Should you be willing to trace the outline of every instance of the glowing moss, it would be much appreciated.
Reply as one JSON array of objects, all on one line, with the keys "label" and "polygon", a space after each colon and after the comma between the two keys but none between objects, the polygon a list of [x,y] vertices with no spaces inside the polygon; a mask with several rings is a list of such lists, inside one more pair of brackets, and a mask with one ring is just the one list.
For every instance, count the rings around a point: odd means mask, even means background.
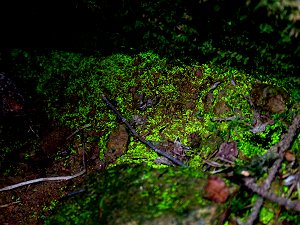
[{"label": "glowing moss", "polygon": [[264,207],[260,210],[259,217],[260,221],[264,224],[272,224],[272,222],[274,218],[275,214],[274,216],[274,212],[271,211]]},{"label": "glowing moss", "polygon": [[158,168],[167,167],[164,165],[159,165],[154,163],[154,160],[158,157],[157,153],[153,150],[149,149],[148,147],[143,144],[139,142],[136,142],[132,137],[131,139],[128,148],[128,150],[126,154],[117,159],[116,164],[115,162],[113,166],[117,165],[128,164],[135,164],[148,163],[146,164],[152,167]]},{"label": "glowing moss", "polygon": [[[87,57],[79,54],[54,51],[49,57],[44,56],[38,57],[39,64],[42,70],[38,85],[38,91],[48,97],[49,116],[75,130],[89,123],[92,128],[104,133],[106,138],[101,138],[99,145],[103,154],[108,135],[118,122],[117,118],[101,99],[101,93],[106,93],[108,98],[112,100],[117,108],[130,123],[134,115],[146,116],[146,123],[136,127],[137,131],[148,140],[158,143],[164,141],[173,141],[178,138],[185,145],[189,144],[188,135],[195,132],[201,137],[213,133],[218,135],[225,141],[230,131],[230,139],[238,142],[239,150],[245,155],[249,157],[262,154],[269,147],[279,141],[282,130],[282,124],[277,123],[271,127],[267,127],[266,131],[258,135],[262,140],[269,143],[264,146],[254,142],[255,134],[250,133],[250,128],[247,124],[251,124],[253,111],[246,98],[256,81],[254,78],[233,68],[225,69],[209,64],[174,65],[168,64],[166,59],[151,52],[142,53],[132,56],[121,54],[117,54],[104,58],[99,58],[92,56]],[[142,95],[151,100],[155,96],[160,96],[157,104],[142,111],[137,110],[134,106]],[[214,115],[214,109],[219,101],[224,101],[230,109],[221,116]],[[136,146],[135,157],[150,162],[154,159],[154,155],[144,155],[145,151]],[[222,122],[211,122],[215,117],[239,116],[245,118],[241,120]],[[191,158],[197,158],[198,154],[210,154],[216,147],[201,146],[201,149],[196,150]],[[63,107],[55,107],[61,103],[60,95],[51,93],[52,87],[59,87],[64,85]],[[118,163],[130,163],[130,157],[134,152],[130,143],[127,155],[122,156]],[[205,103],[203,101],[208,93],[212,93],[211,106],[208,111],[204,110]],[[201,70],[202,76],[195,76],[196,69]],[[217,82],[221,82],[214,90],[210,89]],[[65,80],[64,84],[60,84],[62,75]],[[136,156],[140,152],[142,156]],[[132,163],[138,162],[132,159]],[[194,106],[188,105],[192,102]]]},{"label": "glowing moss", "polygon": [[[118,166],[111,168],[107,171],[90,176],[89,180],[85,182],[85,188],[86,192],[79,196],[67,200],[64,205],[58,208],[54,214],[48,218],[45,224],[113,224],[128,224],[131,220],[138,224],[147,221],[151,221],[162,216],[170,215],[176,220],[181,221],[188,216],[189,212],[197,208],[209,210],[213,203],[203,199],[203,191],[206,181],[200,171],[193,169],[173,168],[155,169],[145,166]],[[199,214],[198,220],[208,217],[212,217],[207,220],[208,224],[216,224],[215,220],[223,211],[225,205],[219,204],[214,212]]]}]

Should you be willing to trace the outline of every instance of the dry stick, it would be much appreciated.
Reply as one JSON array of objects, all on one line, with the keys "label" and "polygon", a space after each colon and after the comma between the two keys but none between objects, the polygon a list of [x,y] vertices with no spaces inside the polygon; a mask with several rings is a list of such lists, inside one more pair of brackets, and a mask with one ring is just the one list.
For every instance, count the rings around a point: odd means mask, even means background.
[{"label": "dry stick", "polygon": [[299,200],[291,201],[290,199],[281,197],[272,193],[266,191],[260,187],[256,184],[253,178],[252,178],[245,180],[245,185],[249,188],[254,192],[260,195],[264,198],[268,199],[271,201],[278,203],[278,204],[294,210],[300,212],[300,202]]},{"label": "dry stick", "polygon": [[31,180],[19,183],[14,185],[8,186],[5,187],[0,189],[0,192],[14,189],[19,187],[36,183],[40,182],[49,181],[64,181],[72,179],[82,175],[86,172],[86,169],[84,169],[84,170],[74,175],[70,176],[61,176],[57,177],[41,178]]},{"label": "dry stick", "polygon": [[230,116],[232,117],[218,118],[212,118],[211,121],[216,122],[222,122],[231,121],[237,119],[242,120],[243,118],[244,117],[234,116]]},{"label": "dry stick", "polygon": [[28,185],[40,182],[49,181],[64,181],[72,179],[82,175],[87,172],[86,171],[85,161],[84,152],[83,155],[83,160],[84,170],[74,175],[70,176],[64,176],[54,177],[40,178],[31,180],[8,186],[5,187],[0,189],[0,192],[5,191],[11,190],[17,188],[27,185]]},{"label": "dry stick", "polygon": [[263,155],[264,158],[277,157],[279,156],[279,151],[277,150],[281,149],[284,152],[289,148],[291,143],[292,143],[293,139],[296,135],[300,127],[300,114],[295,116],[291,125],[289,128],[288,132],[287,134],[283,134],[281,138],[281,141],[275,145],[271,147],[265,155]]},{"label": "dry stick", "polygon": [[[278,170],[280,166],[283,159],[282,157],[275,161],[273,165],[269,171],[268,176],[260,188],[260,190],[266,193],[270,187],[271,185],[272,180],[275,178],[276,173]],[[255,203],[252,208],[252,210],[250,215],[248,218],[246,223],[241,223],[239,224],[248,225],[252,225],[258,216],[259,213],[264,200],[262,197],[258,197]],[[259,193],[252,189],[249,185],[251,178],[244,178],[244,184],[253,191],[259,194]]]},{"label": "dry stick", "polygon": [[[289,129],[287,134],[282,135],[281,141],[274,146],[270,148],[266,154],[262,157],[267,157],[276,155],[277,159],[269,170],[268,176],[263,183],[261,187],[258,187],[256,184],[252,184],[252,179],[250,183],[250,178],[245,178],[244,181],[245,185],[249,188],[262,196],[267,198],[271,200],[279,200],[278,198],[274,198],[270,199],[268,195],[270,195],[268,191],[275,176],[280,166],[283,159],[284,152],[289,148],[297,132],[300,127],[300,115],[296,115]],[[261,207],[263,203],[263,198],[259,197],[252,208],[252,211],[246,223],[239,222],[239,224],[252,225],[258,216]],[[275,201],[279,204],[281,203],[284,204],[288,204],[288,207],[293,208],[297,210],[299,206],[297,202],[291,202],[287,200],[285,202],[280,200],[280,202]],[[261,195],[262,191],[265,195]],[[273,198],[275,196],[271,194]]]},{"label": "dry stick", "polygon": [[132,127],[126,120],[117,110],[112,104],[106,97],[103,93],[102,96],[102,98],[105,102],[113,111],[121,120],[127,127],[130,131],[138,140],[146,145],[152,149],[157,153],[165,157],[174,163],[178,165],[184,167],[188,167],[184,163],[161,150],[156,147],[148,141],[145,140],[139,135],[137,133]]}]

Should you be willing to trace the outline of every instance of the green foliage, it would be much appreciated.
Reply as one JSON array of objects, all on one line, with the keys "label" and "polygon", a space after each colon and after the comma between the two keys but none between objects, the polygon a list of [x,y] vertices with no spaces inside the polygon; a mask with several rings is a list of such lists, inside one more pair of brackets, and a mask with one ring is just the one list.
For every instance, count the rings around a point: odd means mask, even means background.
[{"label": "green foliage", "polygon": [[300,224],[300,217],[299,212],[285,211],[283,212],[282,212],[281,216],[280,221],[285,221],[283,220],[294,222],[294,224]]},{"label": "green foliage", "polygon": [[240,190],[234,198],[233,197],[231,209],[233,214],[239,217],[246,216],[247,216],[247,212],[246,210],[247,206],[251,204],[251,200],[253,196],[253,194],[248,191],[241,188]]},{"label": "green foliage", "polygon": [[[171,5],[168,0],[145,1],[115,0],[111,1],[105,0],[79,0],[76,5],[79,15],[85,18],[83,27],[78,26],[74,38],[84,52],[103,52],[105,48],[108,53],[124,51],[129,52],[154,51],[173,60],[190,60],[190,56],[194,60],[207,63],[209,61],[222,63],[226,66],[233,66],[254,71],[260,70],[264,73],[276,73],[282,76],[287,72],[296,74],[299,69],[298,63],[300,50],[298,45],[299,33],[299,5],[293,1],[268,0],[252,1],[217,0],[201,1],[194,1],[174,0]],[[31,62],[35,61],[34,56],[24,55]]]},{"label": "green foliage", "polygon": [[110,2],[93,0],[88,1],[82,0],[86,6],[96,14],[100,15],[102,22],[112,21],[118,24],[114,31],[119,37],[120,41],[115,40],[116,43],[124,43],[126,49],[153,50],[171,59],[189,60],[189,56],[206,63],[209,60],[229,66],[235,66],[253,71],[259,70],[265,73],[276,73],[282,76],[285,72],[298,70],[299,53],[298,38],[299,28],[297,24],[299,12],[298,5],[289,1],[269,0],[238,2],[232,0],[204,1],[199,2],[176,0],[170,4],[167,0],[147,1],[141,1],[139,5],[125,0],[121,5],[119,1]]}]

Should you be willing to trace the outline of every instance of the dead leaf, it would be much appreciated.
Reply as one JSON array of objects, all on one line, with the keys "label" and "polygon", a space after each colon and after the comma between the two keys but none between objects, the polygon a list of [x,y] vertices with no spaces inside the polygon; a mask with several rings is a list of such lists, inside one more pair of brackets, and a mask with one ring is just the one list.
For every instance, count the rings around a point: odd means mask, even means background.
[{"label": "dead leaf", "polygon": [[237,157],[238,153],[237,145],[236,142],[226,142],[222,143],[217,154],[216,155],[219,159],[223,159],[231,161],[235,158]]},{"label": "dead leaf", "polygon": [[290,162],[295,161],[295,154],[290,151],[287,151],[284,156],[285,156],[285,159]]},{"label": "dead leaf", "polygon": [[215,176],[211,176],[208,178],[208,182],[205,188],[204,189],[204,196],[208,199],[217,203],[225,203],[230,193],[229,189],[226,185],[224,181],[219,177]]}]

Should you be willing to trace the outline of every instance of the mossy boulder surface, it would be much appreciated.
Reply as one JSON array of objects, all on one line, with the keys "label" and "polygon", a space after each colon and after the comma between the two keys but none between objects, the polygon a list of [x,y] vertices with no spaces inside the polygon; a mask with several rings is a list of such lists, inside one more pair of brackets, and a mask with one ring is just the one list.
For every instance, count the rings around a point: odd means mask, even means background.
[{"label": "mossy boulder surface", "polygon": [[[167,224],[175,220],[174,224],[187,224],[189,219],[193,221],[203,219],[203,224],[215,224],[204,219],[212,217],[218,218],[222,205],[215,206],[202,198],[204,183],[198,171],[216,172],[220,166],[221,171],[229,165],[244,168],[244,164],[251,165],[251,160],[264,154],[268,149],[279,141],[281,134],[286,132],[294,114],[299,112],[299,90],[295,89],[289,92],[283,90],[288,80],[269,80],[259,81],[252,75],[233,68],[195,62],[188,64],[169,62],[165,59],[151,52],[146,52],[135,55],[115,54],[108,57],[90,56],[74,53],[53,51],[47,55],[36,56],[34,63],[28,62],[28,69],[23,67],[18,70],[19,75],[29,82],[36,83],[35,92],[41,96],[45,105],[44,110],[49,120],[66,128],[70,155],[86,152],[87,158],[87,166],[96,170],[104,168],[108,171],[95,174],[89,179],[85,194],[70,198],[62,207],[56,210],[57,214],[47,220],[47,224]],[[154,150],[147,147],[131,134],[100,96],[104,94],[141,137],[184,163],[189,169],[170,167],[171,163],[160,157]],[[60,148],[55,148],[56,152],[44,150],[47,156],[54,158]],[[291,149],[298,155],[299,137]],[[42,150],[43,143],[37,144],[36,151]],[[253,165],[255,170],[264,172],[261,167]],[[146,166],[134,167],[141,164]],[[18,51],[16,55],[24,53]]]},{"label": "mossy boulder surface", "polygon": [[[145,52],[133,56],[122,54],[115,54],[107,57],[87,56],[75,53],[53,51],[48,55],[36,56],[35,65],[29,64],[31,70],[19,70],[25,80],[33,80],[37,83],[35,91],[46,98],[47,105],[45,110],[49,118],[73,130],[81,129],[84,135],[76,135],[76,141],[82,142],[84,136],[87,152],[90,144],[97,144],[100,150],[100,160],[105,161],[107,156],[114,165],[147,163],[150,167],[162,167],[153,161],[158,157],[154,151],[150,151],[144,144],[138,142],[130,135],[128,142],[128,148],[122,150],[122,154],[107,155],[110,151],[108,145],[110,133],[120,125],[120,121],[100,97],[104,93],[113,104],[142,137],[178,158],[170,143],[176,141],[193,148],[178,157],[192,167],[199,167],[203,165],[205,159],[219,148],[223,141],[236,141],[240,155],[250,158],[265,153],[274,143],[278,142],[281,132],[286,124],[277,118],[273,120],[275,112],[290,114],[294,111],[287,111],[289,104],[295,102],[293,98],[286,100],[287,96],[279,92],[268,94],[272,90],[280,90],[284,84],[279,81],[269,80],[264,81],[262,85],[266,87],[268,99],[275,96],[278,108],[271,109],[271,113],[259,112],[259,118],[254,118],[255,110],[248,101],[252,90],[262,83],[250,75],[232,68],[223,68],[210,64],[201,64],[194,62],[187,65],[182,63],[170,63],[165,59],[151,52]],[[274,101],[265,101],[260,104],[251,96],[252,103],[262,110],[269,111],[268,104],[274,106]],[[255,96],[265,96],[258,91]],[[22,52],[17,52],[16,55],[22,55]]]},{"label": "mossy boulder surface", "polygon": [[91,175],[87,181],[85,188],[85,193],[70,198],[64,202],[62,206],[57,208],[56,213],[48,218],[45,224],[109,224],[113,225],[130,224],[218,224],[220,216],[227,204],[219,204],[203,199],[203,191],[207,181],[204,176],[199,170],[184,168],[166,168],[156,169],[146,166],[119,166],[110,169],[105,172],[99,172]]}]

